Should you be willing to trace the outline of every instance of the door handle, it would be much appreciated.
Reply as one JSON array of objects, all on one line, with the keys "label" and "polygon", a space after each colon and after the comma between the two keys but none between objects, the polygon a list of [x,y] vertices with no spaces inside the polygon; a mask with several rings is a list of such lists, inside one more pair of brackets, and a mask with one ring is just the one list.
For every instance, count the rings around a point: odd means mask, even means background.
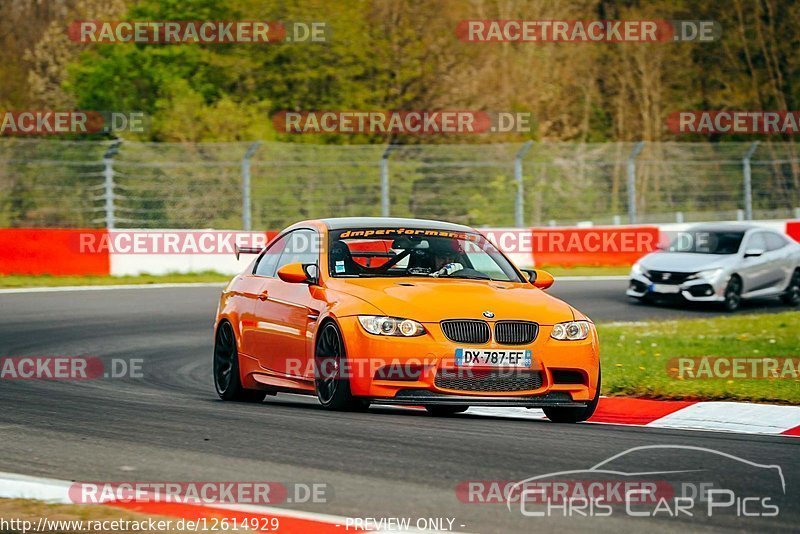
[{"label": "door handle", "polygon": [[258,295],[258,299],[261,301],[266,301],[268,298],[268,291],[264,290],[266,291],[264,291]]}]

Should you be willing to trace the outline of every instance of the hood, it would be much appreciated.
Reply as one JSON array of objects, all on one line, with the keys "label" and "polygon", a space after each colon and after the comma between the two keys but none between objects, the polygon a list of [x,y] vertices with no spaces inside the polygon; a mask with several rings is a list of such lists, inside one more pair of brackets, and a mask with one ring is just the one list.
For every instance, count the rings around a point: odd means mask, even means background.
[{"label": "hood", "polygon": [[530,320],[544,325],[573,320],[573,312],[569,305],[528,284],[474,280],[444,279],[432,280],[415,278],[382,278],[330,279],[329,288],[343,292],[364,300],[381,310],[385,315],[412,319],[430,323],[453,318],[486,320],[482,312],[489,311],[495,315],[490,320]]},{"label": "hood", "polygon": [[724,255],[693,253],[672,252],[656,252],[647,255],[637,262],[645,269],[650,270],[690,273],[726,266],[730,260],[735,260],[738,255]]}]

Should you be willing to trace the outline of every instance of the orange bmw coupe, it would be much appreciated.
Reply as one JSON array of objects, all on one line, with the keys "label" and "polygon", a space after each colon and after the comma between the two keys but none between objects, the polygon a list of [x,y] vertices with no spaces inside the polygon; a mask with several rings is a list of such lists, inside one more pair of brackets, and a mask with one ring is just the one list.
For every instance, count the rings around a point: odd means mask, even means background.
[{"label": "orange bmw coupe", "polygon": [[541,409],[554,422],[578,422],[590,418],[598,403],[600,387],[599,344],[594,324],[582,313],[544,291],[553,284],[553,277],[542,270],[520,270],[475,229],[460,225],[424,220],[392,218],[334,218],[299,222],[284,230],[262,250],[241,250],[258,255],[222,292],[216,317],[213,375],[216,390],[221,399],[256,402],[280,392],[315,395],[324,407],[337,410],[365,409],[371,404],[422,405],[434,416],[461,413],[471,406],[512,406]]}]

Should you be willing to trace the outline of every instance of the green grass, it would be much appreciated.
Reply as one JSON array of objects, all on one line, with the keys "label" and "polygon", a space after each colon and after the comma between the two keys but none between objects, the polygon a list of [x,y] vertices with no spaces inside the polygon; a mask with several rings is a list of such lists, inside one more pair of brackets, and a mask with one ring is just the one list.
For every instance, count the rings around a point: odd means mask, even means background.
[{"label": "green grass", "polygon": [[544,265],[537,265],[536,268],[544,270],[556,277],[565,276],[605,276],[628,275],[630,272],[630,266],[581,266],[567,267]]},{"label": "green grass", "polygon": [[189,273],[185,274],[175,273],[163,275],[113,276],[57,276],[45,275],[39,276],[17,275],[0,275],[0,287],[9,288],[66,286],[99,285],[142,284],[175,283],[187,283],[218,282],[222,284],[230,280],[231,276],[213,272],[203,272],[201,273]]},{"label": "green grass", "polygon": [[740,315],[725,317],[619,324],[610,323],[598,325],[603,371],[603,394],[656,398],[707,400],[727,400],[800,404],[800,378],[750,379],[679,379],[669,375],[668,362],[671,358],[707,356],[734,357],[800,357],[800,312],[787,312],[776,314]]}]

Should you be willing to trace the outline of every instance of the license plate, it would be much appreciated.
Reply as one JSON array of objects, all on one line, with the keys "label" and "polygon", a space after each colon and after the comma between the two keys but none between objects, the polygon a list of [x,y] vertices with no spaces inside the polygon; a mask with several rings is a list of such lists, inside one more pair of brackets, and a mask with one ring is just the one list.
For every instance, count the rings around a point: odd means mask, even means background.
[{"label": "license plate", "polygon": [[680,286],[675,285],[657,284],[650,284],[649,289],[650,293],[657,293],[676,294],[680,293]]},{"label": "license plate", "polygon": [[479,349],[457,348],[455,354],[456,366],[463,367],[524,367],[529,368],[532,364],[532,350],[509,350]]}]

